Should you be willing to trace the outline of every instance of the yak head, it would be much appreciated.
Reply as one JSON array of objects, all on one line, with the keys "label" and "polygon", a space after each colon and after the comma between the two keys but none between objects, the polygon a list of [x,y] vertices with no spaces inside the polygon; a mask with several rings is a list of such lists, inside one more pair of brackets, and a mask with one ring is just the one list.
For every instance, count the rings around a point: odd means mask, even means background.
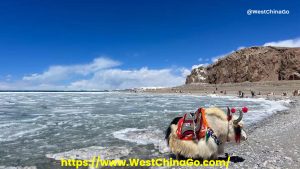
[{"label": "yak head", "polygon": [[227,141],[234,141],[238,143],[241,141],[243,141],[247,140],[247,135],[243,127],[244,127],[244,124],[242,120],[243,118],[243,113],[246,113],[248,110],[248,108],[244,107],[240,110],[238,110],[238,116],[234,116],[231,114],[236,112],[236,111],[233,107],[231,110],[228,108],[227,112],[228,128]]}]

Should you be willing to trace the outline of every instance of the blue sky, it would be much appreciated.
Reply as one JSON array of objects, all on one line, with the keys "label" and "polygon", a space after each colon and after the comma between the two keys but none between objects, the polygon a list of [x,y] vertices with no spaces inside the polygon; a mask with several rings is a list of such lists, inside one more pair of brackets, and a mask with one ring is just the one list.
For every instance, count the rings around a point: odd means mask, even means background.
[{"label": "blue sky", "polygon": [[[18,1],[13,0],[0,2],[0,89],[108,89],[150,86],[172,86],[184,83],[184,78],[193,65],[211,63],[214,58],[228,53],[241,47],[260,46],[269,43],[275,46],[299,46],[300,28],[300,0],[239,0],[233,1],[229,0],[225,1],[214,0],[207,2],[196,0],[187,1],[167,0],[92,0],[32,1]],[[247,9],[274,9],[281,10],[285,9],[291,12],[287,15],[247,15]],[[77,70],[83,68],[86,72]],[[103,63],[109,64],[103,67]]]}]

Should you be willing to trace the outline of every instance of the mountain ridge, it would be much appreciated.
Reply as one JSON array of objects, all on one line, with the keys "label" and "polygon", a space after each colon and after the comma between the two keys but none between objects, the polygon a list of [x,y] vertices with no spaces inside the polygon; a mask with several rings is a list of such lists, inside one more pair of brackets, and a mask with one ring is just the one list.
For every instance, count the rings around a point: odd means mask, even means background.
[{"label": "mountain ridge", "polygon": [[186,80],[186,84],[199,83],[208,83],[212,84],[229,83],[239,83],[248,81],[250,82],[267,81],[290,80],[300,80],[300,48],[274,47],[268,46],[263,47],[251,47],[238,50],[226,56],[219,59],[215,62],[205,67],[201,66],[192,70],[190,75],[187,76]]}]

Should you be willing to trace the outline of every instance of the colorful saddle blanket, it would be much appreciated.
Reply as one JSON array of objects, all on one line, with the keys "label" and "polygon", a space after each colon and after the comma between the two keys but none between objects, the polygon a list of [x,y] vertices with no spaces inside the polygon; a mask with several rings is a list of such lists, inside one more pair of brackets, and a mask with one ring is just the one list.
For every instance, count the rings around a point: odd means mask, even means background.
[{"label": "colorful saddle blanket", "polygon": [[205,137],[206,131],[208,127],[208,126],[205,115],[205,109],[201,108],[200,108],[194,113],[187,113],[179,120],[178,125],[177,134],[178,138],[182,139],[183,140],[198,140]]}]

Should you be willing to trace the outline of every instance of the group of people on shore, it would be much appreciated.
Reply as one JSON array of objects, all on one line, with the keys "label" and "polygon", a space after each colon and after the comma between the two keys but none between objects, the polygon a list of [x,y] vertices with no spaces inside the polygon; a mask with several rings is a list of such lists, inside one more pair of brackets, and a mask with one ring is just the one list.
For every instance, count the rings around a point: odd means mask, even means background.
[{"label": "group of people on shore", "polygon": [[[259,91],[258,93],[253,90],[250,90],[250,96],[246,96],[246,93],[243,91],[239,90],[237,93],[237,97],[242,98],[246,97],[250,97],[255,98],[253,97],[264,95]],[[171,91],[175,93],[187,93],[191,94],[193,92],[189,91],[183,91],[185,90],[171,88]],[[227,91],[225,90],[219,90],[219,92],[217,87],[216,86],[215,90],[212,91],[212,94],[216,94],[219,93],[225,95],[227,94]],[[293,90],[291,94],[293,95],[291,96],[300,96],[300,90],[296,90],[298,89],[294,90]],[[275,92],[270,92],[265,95],[269,96],[273,96],[276,95]],[[287,96],[289,95],[288,92],[283,92],[283,93],[279,95],[283,96]],[[209,91],[207,91],[203,93],[209,94]]]},{"label": "group of people on shore", "polygon": [[[294,90],[292,93],[293,96],[300,96],[300,90]],[[238,91],[238,97],[243,98],[245,97],[245,93],[242,91]],[[256,96],[255,92],[251,90],[250,93],[251,93],[251,97],[255,97]],[[271,96],[276,94],[273,92],[271,92],[266,94],[268,95],[266,96]],[[283,96],[287,96],[288,94],[287,92],[283,92],[282,95]],[[257,95],[261,95],[260,91]]]}]

